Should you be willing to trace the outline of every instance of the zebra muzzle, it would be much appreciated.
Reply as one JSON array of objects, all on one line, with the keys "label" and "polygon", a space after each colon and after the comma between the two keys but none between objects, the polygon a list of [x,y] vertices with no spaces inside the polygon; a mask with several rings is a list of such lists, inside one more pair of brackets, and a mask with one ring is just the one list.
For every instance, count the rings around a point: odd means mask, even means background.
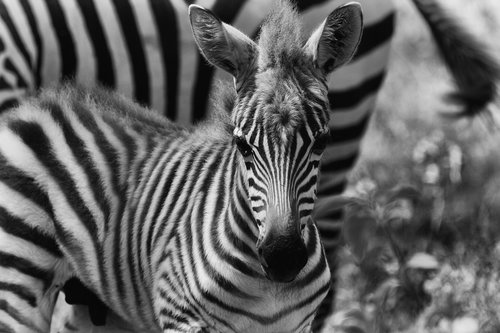
[{"label": "zebra muzzle", "polygon": [[294,230],[292,234],[276,234],[271,231],[268,232],[257,247],[258,251],[259,260],[266,276],[269,280],[277,282],[292,282],[306,264],[308,259],[308,252],[300,234]]}]

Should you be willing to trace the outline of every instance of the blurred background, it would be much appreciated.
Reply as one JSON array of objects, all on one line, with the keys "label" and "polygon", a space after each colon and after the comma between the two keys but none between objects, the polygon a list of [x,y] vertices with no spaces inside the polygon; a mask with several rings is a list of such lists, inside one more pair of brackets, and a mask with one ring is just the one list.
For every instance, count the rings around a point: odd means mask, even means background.
[{"label": "blurred background", "polygon": [[[454,88],[450,76],[439,57],[427,26],[410,1],[394,1],[397,8],[396,28],[388,74],[366,136],[363,141],[361,157],[351,175],[348,195],[357,199],[347,210],[347,222],[359,230],[364,228],[371,237],[363,250],[364,260],[355,259],[356,245],[346,248],[341,257],[341,268],[338,275],[337,313],[331,317],[325,332],[355,332],[356,325],[368,332],[500,333],[500,148],[500,101],[490,104],[486,113],[476,118],[455,118],[457,107],[445,98]],[[483,43],[493,57],[500,62],[500,2],[493,0],[442,0],[443,6]],[[344,234],[349,239],[349,231]]]}]

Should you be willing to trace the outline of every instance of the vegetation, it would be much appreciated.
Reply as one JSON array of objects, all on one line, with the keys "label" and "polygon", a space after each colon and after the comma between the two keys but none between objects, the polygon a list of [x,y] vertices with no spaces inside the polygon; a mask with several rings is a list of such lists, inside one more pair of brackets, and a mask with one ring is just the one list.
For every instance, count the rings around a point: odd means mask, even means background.
[{"label": "vegetation", "polygon": [[[484,117],[458,120],[451,117],[458,107],[442,97],[453,91],[453,84],[441,63],[424,25],[408,1],[395,1],[398,7],[398,21],[392,59],[386,82],[364,144],[360,160],[351,177],[347,192],[346,225],[344,233],[347,245],[340,255],[340,269],[338,276],[337,313],[331,317],[325,332],[359,332],[358,327],[368,332],[443,333],[487,333],[500,332],[500,207],[500,132],[499,128],[500,102],[492,103]],[[473,30],[500,61],[500,48],[496,41],[500,40],[500,4],[493,0],[460,1],[442,1]]]}]

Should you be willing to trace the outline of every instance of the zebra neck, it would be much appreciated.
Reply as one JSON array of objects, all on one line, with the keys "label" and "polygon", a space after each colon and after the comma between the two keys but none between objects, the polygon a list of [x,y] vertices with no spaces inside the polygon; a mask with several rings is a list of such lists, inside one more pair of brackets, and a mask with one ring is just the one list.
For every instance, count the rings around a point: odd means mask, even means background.
[{"label": "zebra neck", "polygon": [[228,174],[231,195],[229,197],[228,207],[225,218],[223,220],[223,227],[218,234],[219,239],[223,238],[230,244],[232,249],[231,253],[235,256],[244,259],[248,265],[253,267],[253,269],[259,272],[261,271],[257,255],[256,244],[258,239],[259,231],[256,223],[253,217],[248,192],[248,186],[245,173],[246,173],[244,163],[238,153],[236,152],[233,163],[233,168],[232,172]]},{"label": "zebra neck", "polygon": [[[199,149],[192,148],[178,156],[191,168],[183,170],[188,176],[178,192],[174,189],[165,191],[172,192],[172,200],[167,199],[162,206],[172,205],[172,213],[165,214],[163,218],[158,220],[155,226],[150,226],[151,232],[151,245],[148,249],[149,253],[151,273],[161,270],[159,267],[175,249],[186,247],[189,252],[198,249],[217,262],[224,264],[234,262],[231,258],[236,257],[242,260],[255,261],[255,265],[260,269],[257,258],[256,247],[258,230],[252,216],[245,177],[245,166],[233,144],[229,142],[224,144],[212,145],[205,144]],[[178,210],[174,205],[183,205]],[[182,163],[178,169],[184,168]],[[172,187],[177,188],[180,184]]]}]

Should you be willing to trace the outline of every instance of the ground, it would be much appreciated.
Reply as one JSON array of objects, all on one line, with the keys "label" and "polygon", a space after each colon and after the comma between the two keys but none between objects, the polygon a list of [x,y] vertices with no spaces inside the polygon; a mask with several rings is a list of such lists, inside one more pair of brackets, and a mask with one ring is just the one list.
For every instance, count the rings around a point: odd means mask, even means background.
[{"label": "ground", "polygon": [[[350,245],[340,253],[339,288],[336,301],[338,312],[331,318],[325,332],[358,332],[352,329],[363,319],[366,332],[445,333],[495,333],[500,331],[500,208],[500,123],[484,118],[455,120],[445,115],[452,115],[458,109],[443,97],[454,89],[450,77],[438,57],[428,31],[410,1],[395,1],[398,8],[396,34],[388,76],[363,145],[361,157],[351,177],[347,195],[357,198],[348,206],[345,236]],[[442,0],[443,4],[484,43],[494,57],[500,61],[500,4],[497,0]],[[500,104],[498,100],[488,107],[500,120]]]}]

